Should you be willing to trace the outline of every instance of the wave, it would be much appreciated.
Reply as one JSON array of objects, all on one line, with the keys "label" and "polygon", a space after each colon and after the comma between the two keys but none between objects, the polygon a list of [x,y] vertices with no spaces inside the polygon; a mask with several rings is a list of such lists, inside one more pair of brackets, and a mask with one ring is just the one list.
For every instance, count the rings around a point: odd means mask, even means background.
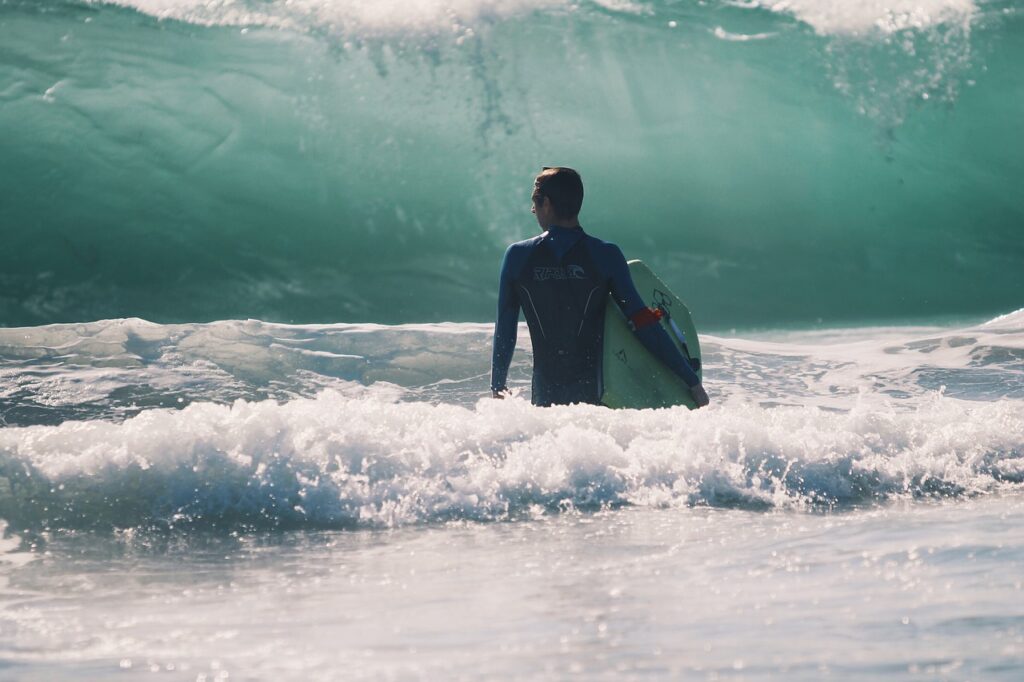
[{"label": "wave", "polygon": [[1020,11],[1014,2],[796,0],[780,3],[565,2],[558,0],[421,0],[414,2],[124,0],[116,4],[67,0],[11,0],[0,6],[0,127],[0,181],[8,190],[0,209],[0,325],[27,325],[138,316],[166,323],[250,317],[285,322],[421,322],[486,320],[493,314],[495,273],[504,245],[535,230],[527,207],[532,174],[543,164],[579,166],[589,187],[583,225],[650,263],[692,305],[699,324],[720,329],[990,314],[1020,306],[1024,252],[1017,234],[1024,212],[1017,186],[1024,170],[1011,142],[1017,135]]},{"label": "wave", "polygon": [[[483,20],[496,21],[543,11],[585,11],[591,8],[642,16],[671,15],[680,10],[671,4],[625,0],[592,0],[581,2],[561,0],[418,0],[414,2],[391,0],[372,2],[344,0],[302,0],[285,3],[247,2],[207,2],[203,0],[102,0],[108,4],[129,7],[161,19],[172,19],[203,25],[251,26],[256,25],[293,28],[316,26],[352,32],[428,30],[457,31],[461,23],[468,24]],[[727,2],[726,6],[791,15],[823,34],[859,34],[877,31],[893,33],[909,29],[923,29],[939,24],[964,22],[972,17],[978,9],[973,0],[874,0],[853,4],[839,0],[787,0],[783,2],[752,0],[748,2]]]},{"label": "wave", "polygon": [[967,24],[979,9],[973,0],[870,0],[853,3],[836,0],[785,0],[781,2],[754,1],[745,6],[766,8],[772,11],[790,13],[823,34],[861,35],[874,33],[891,34],[914,30],[920,30],[943,24]]},{"label": "wave", "polygon": [[965,328],[863,328],[809,332],[773,332],[757,338],[703,337],[706,383],[714,404],[706,410],[613,410],[588,406],[535,408],[528,403],[530,350],[521,344],[510,375],[517,397],[501,402],[487,398],[490,327],[476,324],[288,326],[251,320],[164,326],[134,319],[0,331],[0,486],[0,517],[17,530],[144,528],[353,528],[465,520],[502,520],[574,509],[703,505],[755,509],[833,510],[905,499],[941,499],[1020,490],[1024,479],[1024,310]]},{"label": "wave", "polygon": [[[377,325],[373,324],[283,325],[254,320],[162,325],[136,319],[0,330],[0,425],[21,426],[92,420],[119,421],[153,408],[181,408],[197,402],[280,401],[312,397],[326,389],[389,384],[399,388],[403,400],[471,406],[488,391],[492,326],[484,324]],[[831,410],[846,410],[869,395],[911,406],[940,390],[954,398],[979,401],[1024,398],[1024,312],[1018,311],[971,327],[870,327],[794,332],[773,332],[745,338],[701,335],[709,387],[717,399],[752,401],[761,406],[808,405]],[[523,326],[509,376],[511,386],[525,395],[529,393],[531,361],[528,332]]]},{"label": "wave", "polygon": [[82,422],[0,430],[0,514],[16,530],[142,528],[327,528],[378,527],[453,520],[501,520],[570,509],[596,509],[629,505],[660,507],[699,505],[750,508],[832,508],[904,498],[938,498],[981,494],[1024,484],[1024,421],[1019,402],[978,404],[937,397],[909,413],[854,409],[844,415],[813,408],[764,408],[733,404],[697,413],[683,409],[617,412],[595,407],[535,408],[522,400],[481,401],[473,407],[396,402],[386,391],[359,389],[353,394],[332,391],[286,403],[194,404],[180,411],[152,410],[120,423]]}]

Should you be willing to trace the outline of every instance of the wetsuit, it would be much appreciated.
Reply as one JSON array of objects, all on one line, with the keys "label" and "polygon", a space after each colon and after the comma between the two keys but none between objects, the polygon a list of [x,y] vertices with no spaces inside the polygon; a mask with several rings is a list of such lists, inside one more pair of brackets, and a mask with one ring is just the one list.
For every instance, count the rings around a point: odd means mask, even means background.
[{"label": "wetsuit", "polygon": [[[535,405],[599,403],[603,390],[601,377],[605,302],[609,292],[627,318],[633,319],[647,309],[633,283],[624,257],[617,245],[588,236],[581,228],[552,227],[541,235],[511,245],[505,254],[500,273],[498,311],[493,346],[491,388],[495,391],[505,390],[508,370],[516,343],[519,312],[522,308],[530,331],[534,357],[532,401]],[[650,351],[692,387],[699,383],[699,378],[660,324],[636,325],[635,334]]]}]

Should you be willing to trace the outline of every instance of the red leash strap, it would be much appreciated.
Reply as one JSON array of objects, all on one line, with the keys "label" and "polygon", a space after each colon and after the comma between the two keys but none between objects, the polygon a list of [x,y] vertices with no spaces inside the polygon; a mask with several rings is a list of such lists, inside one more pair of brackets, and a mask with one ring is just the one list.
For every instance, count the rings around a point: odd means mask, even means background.
[{"label": "red leash strap", "polygon": [[656,323],[663,318],[664,314],[661,309],[643,308],[629,318],[635,330],[638,330]]}]

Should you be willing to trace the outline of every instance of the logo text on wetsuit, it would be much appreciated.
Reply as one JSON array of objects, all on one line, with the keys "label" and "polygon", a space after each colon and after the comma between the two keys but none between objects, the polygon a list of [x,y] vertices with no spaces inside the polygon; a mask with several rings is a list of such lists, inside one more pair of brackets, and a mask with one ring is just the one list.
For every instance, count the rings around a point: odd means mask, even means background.
[{"label": "logo text on wetsuit", "polygon": [[586,278],[585,271],[581,266],[571,264],[564,267],[538,267],[534,268],[534,279],[538,281],[555,280],[582,279]]}]

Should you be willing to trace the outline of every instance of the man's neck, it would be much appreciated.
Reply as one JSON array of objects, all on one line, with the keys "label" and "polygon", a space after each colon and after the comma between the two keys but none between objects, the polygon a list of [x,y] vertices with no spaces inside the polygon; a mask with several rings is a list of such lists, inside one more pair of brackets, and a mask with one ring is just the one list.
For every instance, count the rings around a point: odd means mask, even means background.
[{"label": "man's neck", "polygon": [[548,224],[548,229],[556,227],[566,229],[580,229],[581,227],[577,219],[562,220],[557,220]]}]

